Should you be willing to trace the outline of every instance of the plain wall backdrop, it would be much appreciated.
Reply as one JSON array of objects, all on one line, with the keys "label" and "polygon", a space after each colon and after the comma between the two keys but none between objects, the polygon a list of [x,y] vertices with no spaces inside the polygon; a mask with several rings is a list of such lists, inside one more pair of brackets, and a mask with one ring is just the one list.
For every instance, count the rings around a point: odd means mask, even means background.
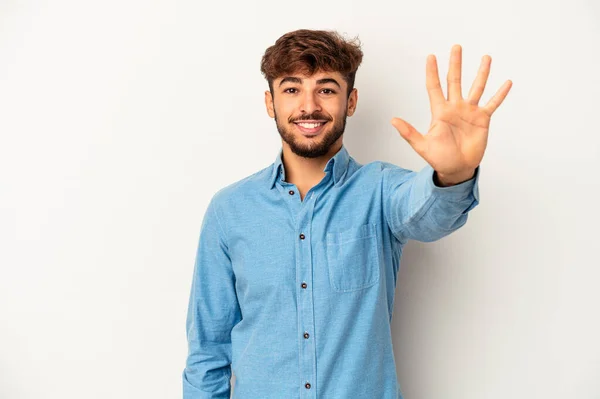
[{"label": "plain wall backdrop", "polygon": [[415,171],[426,165],[390,124],[392,116],[405,118],[424,134],[431,120],[425,82],[426,54],[436,54],[444,93],[451,45],[463,45],[463,95],[467,94],[484,54],[492,55],[490,78],[480,104],[485,104],[507,78],[514,82],[509,95],[492,118],[488,146],[481,166],[480,203],[460,230],[434,243],[409,242],[402,259],[394,310],[393,329],[398,378],[407,399],[600,398],[600,261],[598,255],[600,174],[600,5],[596,0],[410,1],[201,2],[188,0],[32,1],[3,0],[0,11],[0,399],[160,399],[181,397],[181,375],[186,357],[185,318],[200,225],[209,200],[216,191],[271,164],[282,144],[273,120],[267,116],[262,98],[268,86],[259,71],[261,55],[282,34],[299,28],[334,29],[348,37],[360,37],[365,57],[357,75],[358,109],[348,121],[344,142],[352,156],[362,163],[381,159]]}]

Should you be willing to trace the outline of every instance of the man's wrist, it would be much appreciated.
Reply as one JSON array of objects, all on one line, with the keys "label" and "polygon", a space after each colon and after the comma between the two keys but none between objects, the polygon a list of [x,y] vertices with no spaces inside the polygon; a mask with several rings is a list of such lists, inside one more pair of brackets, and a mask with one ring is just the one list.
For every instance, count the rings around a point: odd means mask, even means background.
[{"label": "man's wrist", "polygon": [[463,183],[473,178],[475,175],[476,168],[468,171],[450,175],[444,175],[440,174],[436,171],[434,171],[433,180],[435,185],[441,187],[447,187]]}]

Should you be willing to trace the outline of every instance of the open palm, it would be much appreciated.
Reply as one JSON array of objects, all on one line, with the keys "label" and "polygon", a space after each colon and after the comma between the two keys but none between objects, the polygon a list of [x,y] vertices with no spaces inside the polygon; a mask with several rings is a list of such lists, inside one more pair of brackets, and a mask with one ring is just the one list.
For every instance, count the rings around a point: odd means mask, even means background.
[{"label": "open palm", "polygon": [[444,97],[439,78],[436,59],[434,55],[427,56],[426,75],[426,82],[430,103],[432,118],[428,133],[423,136],[409,123],[400,118],[392,118],[392,124],[419,155],[427,161],[442,179],[457,182],[469,179],[482,160],[487,144],[490,120],[492,115],[507,95],[513,83],[508,79],[484,107],[478,105],[486,84],[490,69],[491,57],[487,55],[483,57],[477,76],[466,99],[462,98],[461,79],[462,47],[456,44],[451,50],[450,65],[447,77],[448,87],[448,100]]}]

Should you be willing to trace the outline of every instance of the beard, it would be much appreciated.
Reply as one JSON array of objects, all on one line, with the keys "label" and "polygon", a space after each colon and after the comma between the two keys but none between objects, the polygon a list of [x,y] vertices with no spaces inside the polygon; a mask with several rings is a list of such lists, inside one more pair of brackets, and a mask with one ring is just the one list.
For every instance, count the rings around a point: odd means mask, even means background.
[{"label": "beard", "polygon": [[292,120],[288,120],[288,127],[284,125],[278,120],[276,112],[274,111],[275,120],[278,131],[283,141],[288,144],[292,152],[297,155],[306,158],[315,158],[327,155],[332,145],[341,137],[345,130],[347,114],[344,112],[343,118],[337,119],[333,126],[326,126],[331,123],[331,119],[322,114],[317,112],[294,119],[293,121],[308,120],[326,120],[327,124],[321,128],[325,130],[323,130],[316,138],[306,139],[312,142],[304,144],[296,138],[301,135],[300,131],[296,128],[292,126]]}]

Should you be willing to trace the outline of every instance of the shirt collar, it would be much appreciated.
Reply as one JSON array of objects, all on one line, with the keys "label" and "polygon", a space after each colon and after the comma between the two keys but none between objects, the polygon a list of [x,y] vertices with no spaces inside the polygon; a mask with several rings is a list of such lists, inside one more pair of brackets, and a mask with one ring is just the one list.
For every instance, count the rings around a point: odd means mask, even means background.
[{"label": "shirt collar", "polygon": [[[338,152],[328,161],[323,171],[328,173],[333,169],[333,177],[334,185],[338,183],[347,170],[350,156],[345,146],[342,143],[342,146]],[[278,152],[274,164],[273,162],[272,170],[269,181],[269,188],[272,189],[281,173],[281,179],[285,181],[285,169],[282,161],[283,149],[282,147]]]}]

